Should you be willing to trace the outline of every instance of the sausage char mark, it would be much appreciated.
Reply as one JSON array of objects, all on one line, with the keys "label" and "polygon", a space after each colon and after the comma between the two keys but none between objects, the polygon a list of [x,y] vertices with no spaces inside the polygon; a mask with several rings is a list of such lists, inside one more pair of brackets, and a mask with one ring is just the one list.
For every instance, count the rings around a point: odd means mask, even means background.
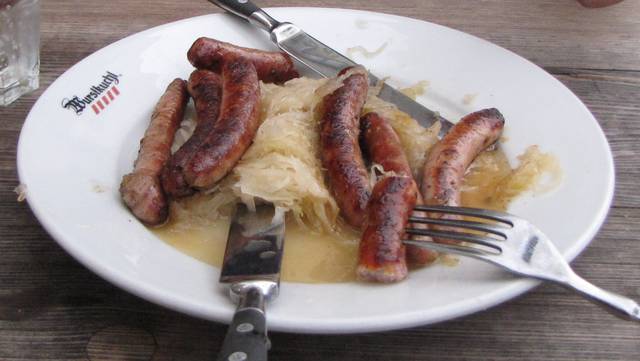
[{"label": "sausage char mark", "polygon": [[219,75],[209,70],[195,70],[191,75],[188,82],[188,90],[194,101],[196,112],[197,125],[192,135],[171,157],[163,170],[161,178],[163,188],[170,197],[177,198],[192,195],[196,191],[185,180],[183,174],[183,169],[198,150],[214,127],[220,112],[220,105],[222,98],[222,81]]},{"label": "sausage char mark", "polygon": [[[372,112],[362,117],[361,124],[363,130],[362,137],[364,147],[370,161],[382,166],[385,172],[392,172],[397,176],[406,177],[412,180],[416,189],[417,197],[416,204],[422,204],[422,197],[417,190],[417,185],[413,179],[412,173],[406,156],[402,148],[400,140],[388,120],[376,113]],[[431,263],[437,259],[438,253],[432,250],[426,249],[411,245],[407,245],[407,258],[411,263],[423,265]],[[425,228],[426,225],[417,223],[410,226],[413,228]],[[400,215],[389,215],[392,217],[397,217]]]},{"label": "sausage char mark", "polygon": [[413,179],[406,177],[390,176],[384,178],[377,182],[373,189],[368,207],[368,216],[365,223],[365,230],[361,239],[359,251],[359,260],[357,268],[357,275],[360,280],[389,283],[399,281],[407,277],[406,251],[402,241],[411,211],[415,205],[417,197],[417,188]]},{"label": "sausage char mark", "polygon": [[259,79],[268,83],[281,83],[300,76],[295,68],[292,60],[288,54],[281,52],[273,52],[241,47],[214,39],[202,37],[195,41],[189,50],[187,55],[189,60],[193,66],[199,69],[209,69],[219,73],[226,62],[232,58],[242,57],[250,61],[256,69]]},{"label": "sausage char mark", "polygon": [[258,78],[255,68],[251,62],[243,58],[233,58],[225,62],[222,67],[222,80],[223,86],[222,105],[219,117],[215,124],[198,149],[183,169],[183,177],[190,186],[200,189],[206,189],[211,187],[231,170],[251,144],[259,125],[259,110],[260,90]]},{"label": "sausage char mark", "polygon": [[171,146],[174,136],[183,117],[188,97],[185,80],[175,79],[169,85],[157,104],[153,112],[150,123],[141,142],[138,156],[134,164],[134,171],[123,177],[120,188],[120,193],[125,204],[140,221],[150,226],[162,225],[168,217],[168,203],[160,182],[160,174],[170,155]]},{"label": "sausage char mark", "polygon": [[321,115],[320,124],[320,144],[322,166],[326,169],[329,186],[346,222],[354,227],[361,228],[364,222],[367,204],[370,194],[370,186],[359,143],[360,126],[359,125],[360,113],[366,99],[368,87],[368,77],[364,68],[353,69],[353,73],[345,78],[341,87],[324,97],[319,109]]},{"label": "sausage char mark", "polygon": [[[461,197],[460,188],[465,172],[477,155],[497,141],[502,133],[505,121],[503,116],[496,108],[489,108],[472,113],[464,117],[450,129],[448,133],[433,147],[428,156],[423,171],[422,191],[427,205],[459,206]],[[446,216],[450,219],[458,219],[458,216]],[[446,240],[436,239],[435,241],[450,242]]]}]

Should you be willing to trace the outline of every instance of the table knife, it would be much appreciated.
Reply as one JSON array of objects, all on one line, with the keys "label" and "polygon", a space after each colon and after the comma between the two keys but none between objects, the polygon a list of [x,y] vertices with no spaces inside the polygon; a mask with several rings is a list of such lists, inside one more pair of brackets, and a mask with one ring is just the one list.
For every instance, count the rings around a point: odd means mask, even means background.
[{"label": "table knife", "polygon": [[[294,24],[287,22],[279,22],[249,0],[208,0],[212,3],[231,13],[247,20],[252,24],[268,32],[272,41],[283,51],[321,76],[326,77],[335,77],[339,71],[347,67],[357,65],[356,63],[308,34]],[[442,117],[438,113],[428,109],[385,83],[378,96],[384,100],[394,104],[401,110],[405,112],[415,119],[422,125],[427,127],[438,121],[441,123],[441,136],[447,132],[453,124]],[[380,79],[370,73],[370,82],[375,85]]]},{"label": "table knife", "polygon": [[231,222],[220,278],[220,282],[230,284],[229,290],[231,299],[238,305],[229,327],[217,361],[266,361],[270,342],[267,335],[265,304],[276,298],[279,292],[280,269],[283,251],[285,225],[284,211],[269,203],[257,206],[254,212],[242,204],[238,205]]}]

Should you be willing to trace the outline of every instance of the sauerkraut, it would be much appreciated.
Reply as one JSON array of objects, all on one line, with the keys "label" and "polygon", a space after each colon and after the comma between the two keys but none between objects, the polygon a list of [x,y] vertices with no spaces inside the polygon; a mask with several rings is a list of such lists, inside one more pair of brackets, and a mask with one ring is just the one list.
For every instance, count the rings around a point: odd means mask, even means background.
[{"label": "sauerkraut", "polygon": [[541,152],[538,146],[533,145],[527,148],[523,154],[518,156],[519,164],[515,169],[512,168],[506,156],[501,150],[487,151],[483,152],[476,158],[467,171],[464,178],[461,190],[462,194],[462,204],[466,206],[502,210],[506,210],[511,201],[518,196],[530,190],[535,194],[548,191],[557,186],[562,178],[562,172],[559,163],[553,155]]},{"label": "sauerkraut", "polygon": [[[289,210],[290,217],[303,226],[315,231],[334,232],[338,221],[339,209],[326,184],[320,160],[318,116],[315,109],[323,97],[341,86],[343,79],[349,76],[351,71],[335,79],[321,79],[299,78],[291,80],[283,85],[261,84],[261,124],[253,142],[231,173],[213,189],[192,199],[179,201],[172,206],[172,217],[178,224],[182,218],[192,217],[187,223],[202,223],[209,219],[224,216],[234,203],[243,202],[251,207],[256,200],[266,200]],[[415,175],[424,163],[426,151],[437,141],[438,126],[426,129],[393,105],[383,101],[376,97],[380,87],[371,87],[363,112],[376,111],[387,117],[398,134]],[[176,150],[192,134],[195,124],[192,111],[181,126],[172,149]]]},{"label": "sauerkraut", "polygon": [[388,119],[399,138],[403,149],[407,157],[414,176],[420,182],[421,170],[425,162],[428,151],[438,140],[438,134],[440,130],[440,123],[436,122],[431,127],[427,128],[423,127],[414,119],[402,111],[398,110],[396,106],[382,100],[373,94],[369,94],[368,99],[364,107],[363,112],[376,112],[384,117]]},{"label": "sauerkraut", "polygon": [[541,152],[538,146],[534,145],[528,147],[522,155],[518,156],[519,164],[509,175],[502,180],[498,186],[496,197],[502,200],[505,208],[513,199],[524,192],[531,190],[535,193],[544,193],[558,186],[562,180],[563,174],[556,157],[550,154]]},{"label": "sauerkraut", "polygon": [[430,81],[422,80],[413,85],[406,88],[404,88],[400,89],[401,92],[407,96],[414,100],[416,100],[418,96],[423,95],[426,91],[427,87],[430,85]]},{"label": "sauerkraut", "polygon": [[[334,233],[339,222],[339,209],[328,188],[320,160],[319,131],[319,116],[315,109],[325,96],[341,86],[343,79],[349,76],[351,71],[339,77],[330,79],[318,79],[300,78],[291,80],[283,85],[261,84],[261,124],[253,142],[230,174],[210,190],[172,204],[172,222],[175,226],[182,225],[206,224],[218,218],[227,216],[235,203],[242,202],[251,207],[259,200],[266,200],[289,211],[289,217],[306,229],[326,233]],[[475,161],[467,175],[467,182],[462,194],[487,194],[471,203],[494,208],[506,206],[511,199],[536,185],[543,175],[559,168],[553,157],[544,154],[532,146],[520,159],[522,164],[513,171],[504,156],[498,157],[485,153]],[[374,111],[388,119],[400,140],[415,178],[419,181],[428,151],[438,140],[439,122],[426,129],[405,113],[398,110],[396,106],[380,99],[376,94],[382,89],[380,85],[371,87],[362,114]],[[191,109],[177,134],[172,150],[176,150],[189,137],[195,126],[194,113]],[[381,173],[384,169],[376,169],[374,164],[371,170],[371,180],[375,180],[374,171]],[[552,173],[552,184],[557,183],[557,171]],[[481,187],[483,192],[474,192],[470,187]]]},{"label": "sauerkraut", "polygon": [[366,58],[372,58],[382,53],[383,50],[388,46],[388,42],[385,42],[375,50],[371,51],[367,50],[365,47],[361,46],[356,46],[348,48],[346,52],[346,56],[351,59],[354,59],[354,54],[359,53]]}]

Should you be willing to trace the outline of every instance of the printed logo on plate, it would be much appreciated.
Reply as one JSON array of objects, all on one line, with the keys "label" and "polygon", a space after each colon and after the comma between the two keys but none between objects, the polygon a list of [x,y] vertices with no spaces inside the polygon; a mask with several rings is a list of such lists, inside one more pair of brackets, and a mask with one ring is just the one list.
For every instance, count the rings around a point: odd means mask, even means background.
[{"label": "printed logo on plate", "polygon": [[78,116],[82,114],[84,110],[89,107],[97,116],[106,109],[109,105],[115,101],[120,94],[120,90],[116,87],[120,82],[121,73],[118,75],[110,71],[106,71],[98,84],[90,86],[87,93],[82,97],[75,95],[71,98],[64,98],[61,104],[63,108],[74,111]]}]

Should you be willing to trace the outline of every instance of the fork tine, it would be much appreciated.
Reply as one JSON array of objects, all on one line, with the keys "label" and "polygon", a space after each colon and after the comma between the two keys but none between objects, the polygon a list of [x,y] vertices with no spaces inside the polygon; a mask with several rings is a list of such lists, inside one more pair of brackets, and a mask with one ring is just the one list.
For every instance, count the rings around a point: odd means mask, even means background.
[{"label": "fork tine", "polygon": [[489,237],[473,234],[450,231],[442,231],[427,229],[419,229],[409,228],[405,230],[407,234],[414,235],[418,235],[427,236],[444,239],[451,239],[473,243],[483,245],[491,248],[496,250],[498,254],[502,252],[502,248],[496,244],[496,240]]},{"label": "fork tine", "polygon": [[494,255],[481,249],[463,245],[434,243],[436,242],[406,239],[402,241],[405,244],[412,245],[423,248],[435,250],[435,251],[445,253],[452,253],[464,256],[481,257],[488,257]]},{"label": "fork tine", "polygon": [[455,220],[421,217],[411,216],[409,218],[409,222],[414,223],[430,224],[437,225],[455,227],[475,230],[494,234],[502,237],[506,239],[507,237],[505,231],[511,228],[498,224],[493,224],[478,222],[463,220]]},{"label": "fork tine", "polygon": [[425,212],[444,213],[480,218],[492,220],[513,226],[515,220],[518,218],[505,212],[500,212],[486,209],[462,207],[443,206],[416,205],[413,210]]}]

